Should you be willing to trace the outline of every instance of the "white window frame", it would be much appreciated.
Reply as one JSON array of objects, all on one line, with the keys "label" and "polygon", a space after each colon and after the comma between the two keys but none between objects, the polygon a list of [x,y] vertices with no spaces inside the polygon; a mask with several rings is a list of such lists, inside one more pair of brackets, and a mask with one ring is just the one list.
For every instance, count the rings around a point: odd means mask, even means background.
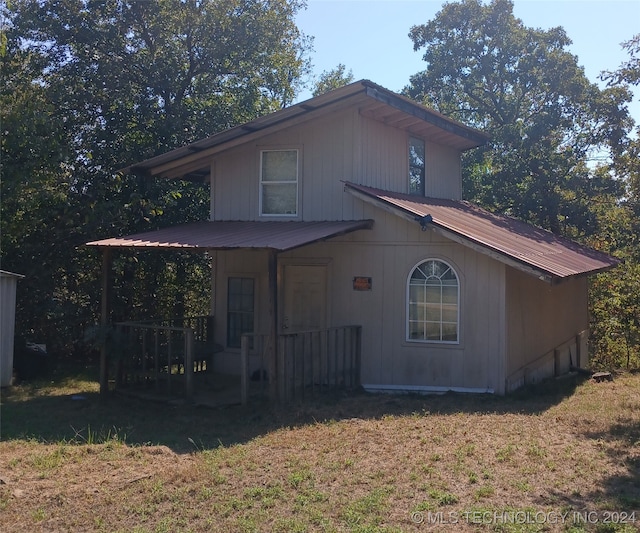
[{"label": "white window frame", "polygon": [[[445,260],[437,257],[430,257],[420,261],[411,268],[408,275],[406,285],[406,315],[405,320],[406,328],[405,337],[407,342],[414,343],[430,344],[451,345],[459,345],[461,340],[460,337],[460,314],[461,286],[460,277],[457,271],[452,264]],[[440,340],[421,338],[411,338],[410,334],[411,330],[411,302],[410,298],[411,294],[410,290],[412,277],[417,269],[423,265],[433,261],[441,263],[447,267],[454,274],[457,284],[456,315],[456,340],[443,340],[443,323],[453,323],[449,321],[443,321],[442,316],[442,295],[440,305]],[[425,318],[423,322],[423,327],[428,322]]]},{"label": "white window frame", "polygon": [[[260,174],[259,195],[259,212],[261,217],[294,218],[299,217],[300,210],[299,191],[300,165],[300,150],[297,148],[270,148],[259,150],[259,169]],[[296,152],[296,172],[295,181],[291,180],[286,180],[276,181],[272,180],[266,181],[263,180],[263,154],[271,152]],[[295,184],[295,198],[296,204],[294,213],[265,213],[264,208],[263,193],[265,185],[284,185],[288,185]]]}]

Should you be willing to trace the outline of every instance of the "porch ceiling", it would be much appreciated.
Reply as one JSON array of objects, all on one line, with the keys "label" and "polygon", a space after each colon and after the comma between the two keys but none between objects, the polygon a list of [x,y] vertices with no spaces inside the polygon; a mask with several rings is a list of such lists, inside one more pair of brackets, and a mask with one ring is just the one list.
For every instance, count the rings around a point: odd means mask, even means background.
[{"label": "porch ceiling", "polygon": [[376,189],[346,182],[345,189],[362,200],[415,222],[419,222],[448,238],[548,282],[557,282],[575,276],[592,274],[613,268],[620,263],[618,259],[513,218],[492,213],[465,201],[426,198]]},{"label": "porch ceiling", "polygon": [[170,249],[174,248],[187,249],[270,249],[278,251],[285,251],[362,229],[372,229],[373,220],[358,220],[356,221],[324,221],[314,222],[292,221],[287,222],[265,221],[204,221],[175,226],[149,232],[88,242],[88,246]]}]

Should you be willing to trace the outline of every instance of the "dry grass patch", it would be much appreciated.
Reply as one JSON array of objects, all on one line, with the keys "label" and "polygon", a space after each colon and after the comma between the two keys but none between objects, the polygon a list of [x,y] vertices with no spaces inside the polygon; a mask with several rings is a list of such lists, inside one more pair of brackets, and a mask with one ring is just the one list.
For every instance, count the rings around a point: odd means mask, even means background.
[{"label": "dry grass patch", "polygon": [[[115,398],[105,406],[82,385],[64,395],[3,391],[3,440],[0,445],[0,529],[4,531],[134,531],[141,532],[184,531],[355,531],[636,531],[630,512],[640,511],[640,376],[626,374],[606,383],[559,381],[506,398],[449,395],[428,397],[406,396],[343,395],[275,411],[267,406],[210,410],[152,405]],[[30,409],[50,409],[47,423],[41,431],[28,420],[17,420]],[[94,428],[94,443],[88,443],[86,429],[80,437],[76,428]],[[70,401],[69,395],[90,393],[83,402]]]}]

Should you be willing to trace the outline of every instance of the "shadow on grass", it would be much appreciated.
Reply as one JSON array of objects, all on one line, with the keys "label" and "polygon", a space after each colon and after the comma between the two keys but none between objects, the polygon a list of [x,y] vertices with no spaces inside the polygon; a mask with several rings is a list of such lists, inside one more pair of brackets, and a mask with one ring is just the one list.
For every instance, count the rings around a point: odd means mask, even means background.
[{"label": "shadow on grass", "polygon": [[[0,440],[32,439],[43,442],[97,443],[114,438],[132,445],[154,444],[167,446],[178,453],[182,453],[245,442],[279,428],[356,418],[365,419],[415,414],[500,413],[540,414],[570,395],[584,378],[576,377],[550,381],[517,392],[508,396],[448,394],[440,395],[381,395],[362,392],[336,392],[308,399],[304,402],[277,407],[266,402],[217,408],[195,407],[187,404],[173,405],[112,394],[105,401],[95,392],[62,386],[77,376],[78,369],[66,368],[48,380],[3,390],[0,414]],[[47,394],[38,394],[46,384]],[[83,376],[95,382],[97,376]]]},{"label": "shadow on grass", "polygon": [[636,523],[640,522],[640,455],[636,450],[640,445],[640,422],[630,418],[620,418],[611,424],[607,430],[601,431],[585,432],[585,437],[599,442],[612,463],[623,467],[624,473],[614,473],[602,472],[602,481],[597,493],[589,496],[608,502],[611,510],[617,512],[629,513],[635,511],[635,519]]},{"label": "shadow on grass", "polygon": [[[631,403],[627,400],[620,403],[627,414],[613,411],[602,416],[591,429],[576,431],[585,441],[591,443],[608,458],[607,464],[612,466],[611,471],[603,470],[599,472],[600,480],[594,489],[582,491],[578,486],[572,494],[566,494],[549,490],[545,496],[540,498],[540,505],[547,505],[552,503],[577,512],[576,523],[591,527],[597,523],[596,531],[639,531],[640,515],[640,421],[635,417],[628,414],[635,412],[640,406],[638,402]],[[598,510],[594,509],[593,502],[597,502]],[[607,401],[605,396],[600,401]]]}]

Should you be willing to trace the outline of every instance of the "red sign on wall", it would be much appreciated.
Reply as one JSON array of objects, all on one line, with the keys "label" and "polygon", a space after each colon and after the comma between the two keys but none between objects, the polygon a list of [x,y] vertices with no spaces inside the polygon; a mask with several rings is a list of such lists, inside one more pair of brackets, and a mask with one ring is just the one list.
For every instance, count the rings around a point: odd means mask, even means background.
[{"label": "red sign on wall", "polygon": [[353,277],[353,290],[360,291],[368,291],[372,290],[372,277]]}]

